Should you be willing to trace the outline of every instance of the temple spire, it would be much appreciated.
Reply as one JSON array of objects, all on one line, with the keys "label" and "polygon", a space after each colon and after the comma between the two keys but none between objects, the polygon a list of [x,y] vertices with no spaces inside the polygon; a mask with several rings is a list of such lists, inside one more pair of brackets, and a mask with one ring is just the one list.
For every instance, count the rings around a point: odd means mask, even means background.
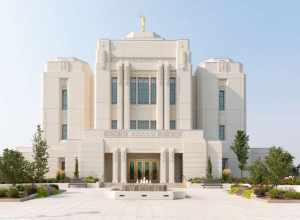
[{"label": "temple spire", "polygon": [[140,16],[140,22],[141,28],[141,32],[145,32],[145,17],[144,16]]}]

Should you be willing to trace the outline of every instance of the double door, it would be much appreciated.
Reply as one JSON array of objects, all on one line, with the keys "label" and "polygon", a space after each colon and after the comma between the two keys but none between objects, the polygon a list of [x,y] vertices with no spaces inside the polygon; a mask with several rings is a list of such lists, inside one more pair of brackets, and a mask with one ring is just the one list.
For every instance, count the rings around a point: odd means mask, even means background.
[{"label": "double door", "polygon": [[138,180],[144,179],[144,178],[149,181],[151,180],[152,183],[156,183],[159,182],[159,160],[157,159],[132,159],[128,160],[128,182],[135,182]]}]

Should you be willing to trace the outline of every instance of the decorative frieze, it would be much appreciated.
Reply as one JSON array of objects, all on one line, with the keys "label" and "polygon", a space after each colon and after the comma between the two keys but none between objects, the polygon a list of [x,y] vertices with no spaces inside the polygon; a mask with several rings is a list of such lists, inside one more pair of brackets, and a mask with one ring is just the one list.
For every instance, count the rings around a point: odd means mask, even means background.
[{"label": "decorative frieze", "polygon": [[178,138],[182,137],[182,131],[174,130],[175,131],[167,130],[106,130],[104,133],[104,137],[108,138],[109,137],[119,138],[130,137],[143,137],[148,138],[146,137],[159,138]]}]

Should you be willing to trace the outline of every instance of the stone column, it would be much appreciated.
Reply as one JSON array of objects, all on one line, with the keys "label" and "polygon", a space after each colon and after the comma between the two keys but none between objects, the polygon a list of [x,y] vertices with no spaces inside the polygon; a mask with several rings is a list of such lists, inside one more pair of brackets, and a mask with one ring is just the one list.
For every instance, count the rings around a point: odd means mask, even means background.
[{"label": "stone column", "polygon": [[99,144],[100,150],[100,172],[99,177],[103,182],[104,180],[104,176],[105,170],[104,172],[105,166],[105,144],[104,140],[102,140],[102,144]]},{"label": "stone column", "polygon": [[126,183],[127,181],[127,152],[126,148],[122,148],[121,151],[121,183]]},{"label": "stone column", "polygon": [[163,125],[164,121],[163,123],[163,65],[161,64],[159,64],[157,75],[157,95],[156,112],[156,119],[157,129],[163,129],[164,126]]},{"label": "stone column", "polygon": [[118,66],[117,73],[117,93],[117,128],[119,129],[123,129],[123,64],[119,64]]},{"label": "stone column", "polygon": [[160,156],[160,183],[166,183],[166,161],[167,163],[166,158],[166,151],[164,147],[161,151]]},{"label": "stone column", "polygon": [[112,157],[113,163],[113,175],[112,182],[114,183],[118,183],[118,171],[119,163],[118,165],[119,155],[119,151],[117,147],[115,150],[114,148],[113,155],[113,159]]},{"label": "stone column", "polygon": [[130,68],[131,68],[130,64],[127,63],[125,66],[124,77],[124,129],[129,129],[130,125]]},{"label": "stone column", "polygon": [[169,129],[170,128],[169,123],[170,125],[170,79],[169,81],[170,75],[170,69],[169,64],[166,64],[164,67],[164,127],[165,129]]},{"label": "stone column", "polygon": [[169,182],[170,184],[174,183],[174,158],[175,154],[174,156],[174,148],[172,147],[170,148],[169,149]]}]

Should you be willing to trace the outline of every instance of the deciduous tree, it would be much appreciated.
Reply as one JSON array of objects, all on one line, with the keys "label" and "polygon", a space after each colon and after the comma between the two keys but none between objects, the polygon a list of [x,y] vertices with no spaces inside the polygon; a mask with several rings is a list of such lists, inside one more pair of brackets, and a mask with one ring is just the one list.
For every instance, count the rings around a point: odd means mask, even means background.
[{"label": "deciduous tree", "polygon": [[266,156],[265,161],[265,162],[267,166],[269,179],[272,184],[272,185],[276,186],[279,184],[280,180],[289,175],[290,172],[293,166],[293,160],[294,158],[289,152],[285,151],[280,147],[273,146],[270,150],[268,155]]},{"label": "deciduous tree", "polygon": [[40,126],[38,124],[36,133],[34,134],[33,141],[33,160],[34,158],[33,166],[34,180],[37,182],[41,182],[44,178],[45,174],[49,171],[48,164],[48,158],[49,158],[47,142],[43,136],[43,132]]},{"label": "deciduous tree", "polygon": [[243,172],[245,169],[248,158],[249,145],[248,144],[249,138],[246,133],[242,130],[238,130],[235,137],[234,141],[231,147],[232,151],[234,152],[237,157],[239,164],[239,168],[241,172],[241,177],[243,177]]}]

